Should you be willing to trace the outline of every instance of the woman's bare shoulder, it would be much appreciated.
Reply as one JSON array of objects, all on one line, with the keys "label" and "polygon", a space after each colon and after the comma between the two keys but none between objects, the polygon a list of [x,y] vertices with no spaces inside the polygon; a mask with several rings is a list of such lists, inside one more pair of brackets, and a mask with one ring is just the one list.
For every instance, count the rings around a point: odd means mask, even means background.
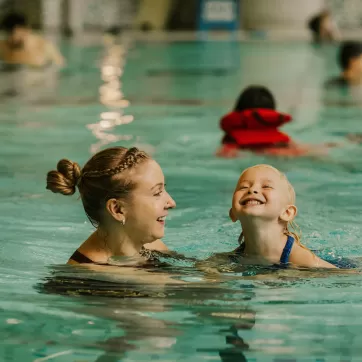
[{"label": "woman's bare shoulder", "polygon": [[164,252],[169,250],[167,246],[164,244],[162,240],[159,239],[155,241],[154,242],[145,244],[144,247],[149,250],[156,251]]}]

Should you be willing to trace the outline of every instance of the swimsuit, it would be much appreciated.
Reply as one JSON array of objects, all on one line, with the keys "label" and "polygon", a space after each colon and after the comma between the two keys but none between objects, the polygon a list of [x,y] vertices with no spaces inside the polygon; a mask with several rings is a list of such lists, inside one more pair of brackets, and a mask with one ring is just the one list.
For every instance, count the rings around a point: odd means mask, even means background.
[{"label": "swimsuit", "polygon": [[[97,263],[93,261],[89,258],[77,250],[71,255],[70,260],[74,261],[81,264],[94,264],[107,265],[111,265],[113,264],[101,263]],[[153,255],[154,253],[148,249],[142,248],[140,252],[140,255],[146,258],[149,262],[152,261],[157,261],[158,259]]]},{"label": "swimsuit", "polygon": [[[288,235],[288,237],[281,256],[279,262],[281,266],[285,266],[289,263],[289,259],[292,248],[295,240],[292,236]],[[245,243],[243,243],[240,247],[235,250],[235,254],[231,255],[230,255],[232,262],[239,262],[239,257],[243,255],[245,248]]]},{"label": "swimsuit", "polygon": [[78,263],[93,263],[91,264],[95,263],[90,259],[77,250],[76,250],[70,258],[70,260],[74,261]]}]

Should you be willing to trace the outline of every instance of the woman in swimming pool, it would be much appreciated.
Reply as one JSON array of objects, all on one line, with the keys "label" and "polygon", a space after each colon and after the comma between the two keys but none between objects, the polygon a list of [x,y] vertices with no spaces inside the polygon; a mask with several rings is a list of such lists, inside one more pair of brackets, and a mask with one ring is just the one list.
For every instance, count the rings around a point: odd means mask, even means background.
[{"label": "woman in swimming pool", "polygon": [[318,268],[335,268],[335,266],[321,259],[301,244],[299,235],[289,230],[298,211],[295,205],[295,191],[285,175],[270,165],[256,165],[243,171],[239,179],[233,195],[230,217],[233,222],[239,221],[242,227],[242,232],[239,240],[241,245],[229,255],[233,261],[256,264],[273,264],[284,265],[289,264],[297,267]]},{"label": "woman in swimming pool", "polygon": [[91,223],[96,227],[96,231],[76,250],[69,260],[68,264],[87,263],[107,264],[109,258],[117,256],[142,257],[147,257],[147,250],[168,251],[166,245],[160,240],[164,235],[165,219],[169,210],[176,206],[174,201],[166,191],[164,176],[160,166],[144,152],[134,148],[115,147],[103,150],[91,157],[82,169],[78,164],[66,159],[60,160],[57,165],[57,169],[47,173],[47,188],[53,192],[65,195],[73,195],[78,188],[85,212]]}]

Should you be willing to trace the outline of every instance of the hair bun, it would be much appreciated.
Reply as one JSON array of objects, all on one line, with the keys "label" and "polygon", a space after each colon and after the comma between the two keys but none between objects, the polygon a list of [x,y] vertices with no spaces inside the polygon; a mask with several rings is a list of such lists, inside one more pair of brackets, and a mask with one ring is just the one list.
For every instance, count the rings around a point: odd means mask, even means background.
[{"label": "hair bun", "polygon": [[81,173],[81,169],[78,163],[73,162],[67,159],[63,159],[58,162],[57,166],[57,170],[53,170],[47,173],[47,187],[45,187],[55,193],[60,193],[64,195],[72,195],[76,192],[76,187],[80,178]]}]

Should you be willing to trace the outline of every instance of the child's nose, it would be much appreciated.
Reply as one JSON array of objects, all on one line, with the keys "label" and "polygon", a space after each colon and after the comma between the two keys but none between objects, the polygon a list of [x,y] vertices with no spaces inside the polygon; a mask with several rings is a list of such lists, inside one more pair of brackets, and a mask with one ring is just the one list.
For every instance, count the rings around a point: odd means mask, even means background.
[{"label": "child's nose", "polygon": [[249,189],[248,194],[257,194],[258,192],[257,188],[253,187],[252,187],[250,188]]}]

